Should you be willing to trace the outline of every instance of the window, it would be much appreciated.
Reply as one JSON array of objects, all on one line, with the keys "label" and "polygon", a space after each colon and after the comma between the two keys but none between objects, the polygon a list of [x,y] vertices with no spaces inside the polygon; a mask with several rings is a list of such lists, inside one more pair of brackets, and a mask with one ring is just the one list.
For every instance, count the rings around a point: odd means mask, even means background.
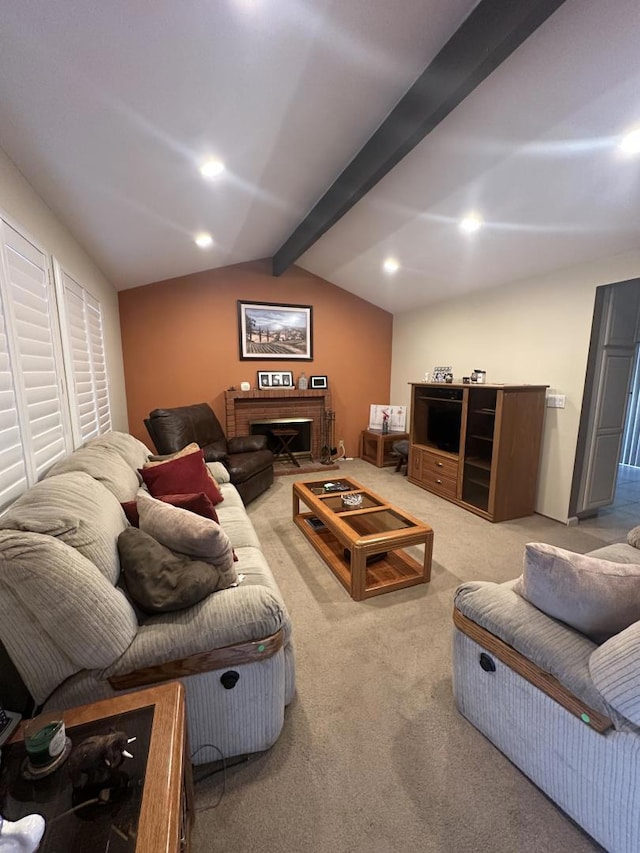
[{"label": "window", "polygon": [[[60,280],[58,300],[49,274],[51,259],[41,248],[5,220],[0,219],[0,512],[28,487],[40,479],[53,464],[88,438],[111,429],[101,310],[99,302],[56,265]],[[66,388],[72,391],[68,398]]]},{"label": "window", "polygon": [[55,275],[63,318],[63,345],[69,385],[74,443],[77,446],[94,437],[111,429],[111,421],[104,344],[101,304],[54,261]]}]

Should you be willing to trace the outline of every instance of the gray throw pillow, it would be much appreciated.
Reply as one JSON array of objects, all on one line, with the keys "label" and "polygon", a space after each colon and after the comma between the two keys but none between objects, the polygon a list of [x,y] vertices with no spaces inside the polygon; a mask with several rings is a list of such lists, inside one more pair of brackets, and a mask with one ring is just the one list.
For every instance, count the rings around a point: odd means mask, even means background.
[{"label": "gray throw pillow", "polygon": [[598,643],[602,643],[640,619],[640,565],[614,562],[575,553],[543,543],[530,543],[525,546],[523,574],[513,587],[515,591],[544,613],[567,624]]},{"label": "gray throw pillow", "polygon": [[185,509],[179,508],[139,492],[136,500],[139,516],[139,527],[171,551],[190,558],[204,561],[212,565],[218,570],[224,586],[230,586],[238,580],[234,565],[232,547],[228,536],[221,526],[211,519],[201,517]]},{"label": "gray throw pillow", "polygon": [[134,527],[128,527],[119,536],[117,542],[121,565],[129,595],[142,610],[148,613],[170,612],[192,606],[220,588],[221,574],[211,564],[174,553],[143,531]]}]

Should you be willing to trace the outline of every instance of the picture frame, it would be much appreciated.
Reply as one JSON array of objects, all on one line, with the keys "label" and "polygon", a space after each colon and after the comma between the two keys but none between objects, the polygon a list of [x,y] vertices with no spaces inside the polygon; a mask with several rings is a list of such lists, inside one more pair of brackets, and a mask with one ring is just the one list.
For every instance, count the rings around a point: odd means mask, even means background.
[{"label": "picture frame", "polygon": [[240,360],[286,360],[313,361],[313,345],[312,306],[274,303],[252,302],[237,300]]},{"label": "picture frame", "polygon": [[313,390],[318,389],[328,389],[328,376],[316,375],[318,376],[310,376],[309,381],[309,388]]},{"label": "picture frame", "polygon": [[280,389],[291,389],[294,387],[293,382],[293,373],[290,371],[257,371],[258,385],[258,389],[263,390],[271,390],[275,388]]}]

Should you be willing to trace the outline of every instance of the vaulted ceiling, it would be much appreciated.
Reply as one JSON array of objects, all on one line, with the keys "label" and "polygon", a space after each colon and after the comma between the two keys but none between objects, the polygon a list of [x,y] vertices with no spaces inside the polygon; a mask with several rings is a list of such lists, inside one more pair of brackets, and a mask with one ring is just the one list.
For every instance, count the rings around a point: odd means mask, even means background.
[{"label": "vaulted ceiling", "polygon": [[[409,310],[452,295],[506,283],[637,248],[640,244],[640,159],[618,149],[624,134],[640,124],[640,7],[636,0],[508,0],[229,0],[154,0],[81,4],[73,0],[3,0],[0,33],[0,145],[119,290],[214,267],[273,256],[298,265],[392,312]],[[485,48],[488,67],[465,74],[467,89],[452,85],[445,65],[430,80],[428,98],[412,102],[417,111],[435,110],[427,135],[388,160],[388,172],[365,160],[356,180],[337,180],[373,136],[419,77],[458,33],[460,65],[493,29],[474,25],[485,9],[502,15],[518,4],[535,11],[524,18],[522,39],[505,58],[499,55],[504,43]],[[318,212],[328,190],[338,199],[335,216],[318,229]],[[226,169],[215,179],[204,180],[198,169],[211,156],[223,160]],[[458,221],[472,212],[483,221],[476,233],[462,233]],[[193,243],[197,232],[211,233],[213,244],[203,251]],[[448,108],[439,103],[445,91],[461,89]],[[401,116],[391,135],[410,138]],[[313,242],[288,240],[301,226]],[[390,257],[400,265],[392,276],[381,265]],[[506,40],[517,41],[510,23]]]}]

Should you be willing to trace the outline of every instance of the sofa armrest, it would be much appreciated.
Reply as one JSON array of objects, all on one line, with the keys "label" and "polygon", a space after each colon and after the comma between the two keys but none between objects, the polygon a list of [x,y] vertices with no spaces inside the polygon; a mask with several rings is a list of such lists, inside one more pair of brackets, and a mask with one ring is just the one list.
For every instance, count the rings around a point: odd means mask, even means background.
[{"label": "sofa armrest", "polygon": [[251,452],[267,449],[267,435],[247,435],[228,439],[228,450],[230,454],[235,454]]},{"label": "sofa armrest", "polygon": [[542,670],[555,678],[568,690],[592,709],[606,716],[611,716],[612,712],[593,682],[589,670],[590,657],[597,647],[591,640],[563,623],[548,616],[513,591],[514,581],[499,584],[484,582],[467,582],[458,588],[455,595],[455,606],[462,614],[506,643]]},{"label": "sofa armrest", "polygon": [[263,585],[241,585],[213,593],[197,604],[187,609],[153,616],[140,626],[136,637],[123,655],[102,673],[109,679],[152,667],[156,667],[234,645],[261,642],[282,630],[284,643],[288,642],[290,633],[289,618],[283,603],[274,592]]},{"label": "sofa armrest", "polygon": [[236,644],[195,654],[188,657],[140,669],[133,672],[109,677],[109,682],[115,690],[125,690],[132,689],[229,667],[253,663],[271,657],[283,647],[283,629],[263,640]]},{"label": "sofa armrest", "polygon": [[203,445],[201,446],[204,456],[205,462],[223,462],[227,459],[228,453],[227,443],[226,440],[219,440],[209,444]]},{"label": "sofa armrest", "polygon": [[598,647],[592,654],[589,661],[589,670],[595,686],[609,705],[634,724],[640,727],[640,622],[636,622]]}]

